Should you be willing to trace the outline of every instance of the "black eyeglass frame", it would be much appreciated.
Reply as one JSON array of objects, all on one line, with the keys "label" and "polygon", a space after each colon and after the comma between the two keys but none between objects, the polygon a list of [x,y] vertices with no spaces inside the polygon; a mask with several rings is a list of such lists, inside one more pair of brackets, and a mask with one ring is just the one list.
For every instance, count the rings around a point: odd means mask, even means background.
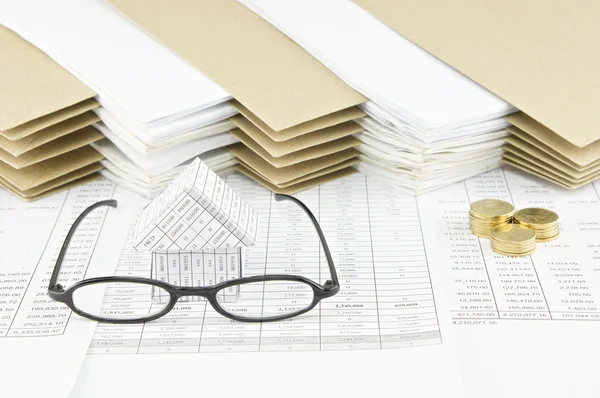
[{"label": "black eyeglass frame", "polygon": [[[339,282],[333,259],[324,235],[318,222],[308,207],[302,202],[293,196],[282,194],[274,194],[275,201],[289,200],[299,205],[310,218],[318,234],[323,248],[330,272],[331,278],[322,285],[312,280],[302,276],[282,274],[252,276],[226,281],[215,285],[204,287],[187,287],[177,286],[151,278],[114,276],[90,278],[82,280],[65,289],[58,281],[60,270],[70,243],[78,227],[88,214],[97,208],[104,206],[117,207],[117,200],[107,200],[98,202],[85,209],[74,222],[67,235],[58,256],[49,282],[48,293],[49,297],[56,301],[64,303],[74,312],[83,317],[100,322],[119,324],[129,324],[153,321],[164,316],[172,310],[181,296],[197,296],[204,297],[218,313],[230,319],[245,322],[269,322],[287,319],[303,314],[311,310],[323,299],[331,297],[338,293],[340,289]],[[149,316],[127,319],[106,318],[87,313],[77,308],[72,297],[76,290],[92,284],[111,283],[115,282],[144,284],[158,287],[169,293],[171,301],[159,312]],[[301,282],[310,286],[314,292],[312,303],[304,309],[286,314],[264,317],[245,317],[230,313],[223,309],[217,299],[217,293],[226,288],[251,283],[273,281]]]}]

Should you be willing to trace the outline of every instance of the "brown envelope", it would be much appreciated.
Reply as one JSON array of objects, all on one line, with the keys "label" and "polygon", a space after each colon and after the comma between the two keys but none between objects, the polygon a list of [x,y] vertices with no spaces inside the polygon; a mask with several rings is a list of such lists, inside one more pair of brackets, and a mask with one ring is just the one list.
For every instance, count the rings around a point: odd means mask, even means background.
[{"label": "brown envelope", "polygon": [[550,182],[559,186],[563,188],[570,189],[575,189],[565,185],[560,181],[554,180],[527,167],[514,162],[508,159],[503,159],[506,164],[523,171]]},{"label": "brown envelope", "polygon": [[17,157],[13,156],[0,148],[0,161],[6,163],[16,169],[21,169],[46,160],[72,151],[104,138],[104,136],[98,130],[91,126],[88,126],[76,132],[57,139],[46,144],[38,147]]},{"label": "brown envelope", "polygon": [[429,52],[510,103],[576,146],[583,147],[600,139],[600,59],[598,55],[600,32],[600,2],[596,0],[566,1],[529,0],[507,0],[500,2],[469,0],[402,0],[398,1],[380,0],[353,0],[380,20]]},{"label": "brown envelope", "polygon": [[299,46],[264,20],[235,0],[157,0],[150,2],[143,0],[110,0],[122,11],[158,40],[189,62],[226,90],[236,99],[274,130],[279,131],[350,107],[366,101],[365,97],[352,89]]},{"label": "brown envelope", "polygon": [[532,158],[528,153],[508,144],[505,148],[509,154],[504,157],[514,160],[520,159],[540,169],[546,170],[547,172],[560,177],[565,180],[573,183],[577,183],[583,180],[585,180],[596,175],[600,172],[600,167],[596,167],[584,172],[580,172],[564,168],[564,165],[557,167],[551,163],[547,163],[536,158]]},{"label": "brown envelope", "polygon": [[353,136],[344,137],[334,141],[315,146],[302,150],[277,158],[272,156],[258,144],[247,135],[237,128],[229,132],[241,141],[241,142],[263,158],[265,160],[276,167],[286,167],[294,164],[328,155],[348,149],[356,146],[361,142]]},{"label": "brown envelope", "polygon": [[0,176],[9,182],[18,189],[22,191],[31,189],[83,167],[100,161],[103,157],[100,153],[88,146],[84,147],[19,170],[17,170],[5,163],[0,161]]},{"label": "brown envelope", "polygon": [[56,124],[16,141],[11,141],[0,135],[0,148],[14,156],[19,156],[42,145],[93,124],[100,120],[93,112],[89,111],[88,112],[74,117],[62,122]]},{"label": "brown envelope", "polygon": [[3,55],[0,70],[0,131],[5,131],[79,103],[95,96],[95,93],[42,52],[11,31],[0,25],[0,45]]},{"label": "brown envelope", "polygon": [[26,201],[32,201],[44,198],[59,192],[66,190],[91,182],[102,179],[102,175],[95,173],[90,175],[55,188],[43,192],[38,195],[25,196],[21,191],[17,191],[10,187],[5,185],[0,181],[0,188],[3,188],[17,196]]},{"label": "brown envelope", "polygon": [[353,148],[315,159],[280,168],[275,167],[266,161],[254,152],[242,144],[236,144],[229,147],[229,151],[248,167],[274,184],[279,186],[318,171],[328,168],[346,161],[353,158],[357,158],[359,153]]},{"label": "brown envelope", "polygon": [[549,148],[549,152],[558,153],[560,157],[567,159],[578,166],[585,167],[594,162],[600,160],[600,140],[581,148],[574,145],[521,112],[506,118],[509,123],[513,124],[514,128],[508,128],[509,131],[516,135],[523,133],[519,136],[527,135],[540,144],[540,149]]},{"label": "brown envelope", "polygon": [[251,178],[272,191],[276,193],[279,193],[291,195],[296,193],[325,183],[331,181],[356,173],[354,168],[350,167],[310,180],[302,182],[292,186],[280,188],[270,183],[255,173],[244,166],[239,164],[235,166],[238,171]]},{"label": "brown envelope", "polygon": [[94,163],[62,176],[28,190],[21,191],[15,186],[8,181],[1,177],[0,178],[0,183],[16,194],[23,198],[31,198],[36,197],[46,192],[62,187],[67,184],[97,172],[103,169],[103,166],[99,163]]},{"label": "brown envelope", "polygon": [[260,177],[271,184],[279,188],[286,188],[297,185],[303,182],[308,181],[314,180],[316,178],[330,174],[337,171],[351,167],[355,165],[359,162],[358,158],[348,160],[327,168],[320,170],[314,172],[289,181],[278,184],[271,180],[266,176],[260,173],[247,164],[242,161],[238,163],[243,166],[247,169],[253,172]]},{"label": "brown envelope", "polygon": [[574,167],[570,162],[566,162],[559,157],[547,153],[543,151],[536,146],[532,145],[516,136],[512,136],[506,138],[507,145],[516,148],[525,153],[527,157],[536,162],[541,162],[549,164],[556,168],[562,169],[565,172],[573,175],[589,173],[590,171],[600,167],[600,160],[596,161],[585,167],[579,167],[581,166]]},{"label": "brown envelope", "polygon": [[234,124],[257,143],[273,157],[279,157],[324,143],[333,141],[363,131],[363,128],[353,121],[346,122],[294,138],[281,142],[277,142],[273,140],[254,125],[242,116],[238,115],[230,119]]},{"label": "brown envelope", "polygon": [[76,117],[98,107],[99,105],[95,99],[89,99],[58,111],[46,116],[44,116],[9,130],[4,131],[0,131],[0,136],[9,140],[14,141],[20,140],[31,135],[69,119]]},{"label": "brown envelope", "polygon": [[238,163],[241,165],[252,171],[271,184],[276,186],[279,188],[285,188],[293,186],[303,182],[312,180],[319,177],[330,174],[337,171],[351,167],[355,165],[359,162],[358,158],[348,160],[327,168],[320,170],[314,172],[286,182],[279,184],[277,184],[266,176],[260,173],[248,165],[241,161]]},{"label": "brown envelope", "polygon": [[584,170],[599,163],[597,161],[584,166],[581,166],[566,157],[561,153],[553,149],[525,133],[521,130],[515,127],[508,127],[507,129],[516,139],[520,140],[541,150],[548,154],[548,156],[551,156],[577,170]]},{"label": "brown envelope", "polygon": [[583,182],[576,184],[574,184],[559,177],[554,176],[541,169],[533,164],[524,162],[520,160],[518,162],[511,159],[505,158],[504,161],[512,166],[558,185],[565,188],[570,189],[575,189],[587,184],[594,180],[598,178],[598,177],[591,178]]},{"label": "brown envelope", "polygon": [[299,136],[338,125],[342,123],[364,117],[367,114],[358,107],[352,107],[306,122],[300,124],[293,127],[278,131],[273,130],[245,107],[236,100],[231,100],[230,104],[236,108],[243,116],[275,142],[286,141]]}]

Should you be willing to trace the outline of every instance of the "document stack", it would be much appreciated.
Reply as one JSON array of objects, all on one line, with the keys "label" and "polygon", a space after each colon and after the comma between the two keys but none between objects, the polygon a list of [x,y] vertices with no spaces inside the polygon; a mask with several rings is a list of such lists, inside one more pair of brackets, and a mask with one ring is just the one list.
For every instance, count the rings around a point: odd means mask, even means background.
[{"label": "document stack", "polygon": [[363,8],[413,42],[523,111],[507,118],[512,125],[504,157],[507,163],[566,188],[576,188],[600,178],[600,72],[600,59],[597,55],[598,39],[600,35],[600,2],[584,1],[575,6],[568,2],[548,2],[541,0],[523,2],[511,0],[494,7],[485,2],[432,0],[420,1],[418,7],[406,2],[388,2],[384,0],[356,0]]},{"label": "document stack", "polygon": [[[224,162],[213,166],[229,169],[235,157],[236,168],[275,191],[292,193],[353,172],[352,166],[358,162],[356,147],[360,141],[350,136],[362,130],[353,120],[365,114],[354,106],[364,101],[364,97],[348,87],[308,54],[267,23],[233,0],[196,2],[191,4],[154,3],[151,9],[138,3],[116,2],[155,38],[147,34],[109,3],[99,0],[60,0],[51,4],[40,0],[28,0],[11,5],[2,11],[2,22],[44,51],[96,91],[101,108],[96,111],[101,120],[97,127],[109,138],[95,147],[106,156],[104,175],[148,195],[162,188],[178,167],[195,156],[242,141],[228,149],[233,157],[208,156]],[[142,10],[145,21],[134,18]],[[181,22],[190,17],[189,24]]]},{"label": "document stack", "polygon": [[[59,0],[52,2],[28,0],[11,3],[0,12],[0,21],[46,53],[95,91],[101,107],[94,110],[100,119],[95,126],[109,139],[94,145],[96,149],[106,156],[104,175],[144,194],[150,194],[164,187],[166,181],[179,171],[173,169],[190,159],[214,149],[238,142],[228,132],[234,125],[226,119],[238,112],[227,103],[231,96],[196,69],[185,62],[137,28],[109,4],[99,0],[80,1],[76,0]],[[231,158],[215,157],[226,162]]]},{"label": "document stack", "polygon": [[163,0],[153,2],[150,8],[146,2],[120,0],[111,2],[157,40],[165,45],[231,94],[236,101],[229,102],[240,114],[230,119],[236,128],[230,133],[242,142],[229,148],[239,162],[235,168],[276,192],[293,193],[353,172],[359,153],[354,149],[360,142],[351,136],[363,129],[352,121],[364,116],[364,112],[354,106],[366,101],[364,97],[346,85],[316,60],[276,29],[234,0],[203,0],[199,1]]},{"label": "document stack", "polygon": [[516,109],[427,53],[389,28],[355,4],[346,0],[310,1],[292,0],[282,2],[274,0],[241,0],[244,4],[283,32],[369,100],[361,106],[368,116],[358,122],[366,130],[358,136],[361,163],[356,167],[365,174],[371,175],[413,194],[418,194],[450,184],[499,166],[501,162],[507,122],[502,118]]},{"label": "document stack", "polygon": [[34,200],[88,181],[98,177],[97,172],[103,167],[99,163],[103,156],[89,146],[104,137],[92,126],[99,118],[91,111],[99,105],[93,98],[95,93],[40,51],[8,29],[0,26],[0,47],[3,52],[2,65],[0,73],[0,186],[26,200]]}]

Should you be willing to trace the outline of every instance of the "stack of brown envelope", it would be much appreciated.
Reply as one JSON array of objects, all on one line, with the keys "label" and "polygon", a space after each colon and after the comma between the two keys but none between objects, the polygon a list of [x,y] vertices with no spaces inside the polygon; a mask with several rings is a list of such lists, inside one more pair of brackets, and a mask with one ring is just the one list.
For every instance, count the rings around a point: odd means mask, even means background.
[{"label": "stack of brown envelope", "polygon": [[278,131],[273,130],[237,101],[231,102],[241,113],[230,119],[238,128],[230,132],[241,142],[228,149],[239,161],[238,170],[275,191],[282,193],[292,193],[330,179],[349,174],[349,168],[357,164],[359,152],[354,149],[360,142],[353,135],[363,130],[353,119],[364,116],[363,112],[355,107],[339,111],[290,128]]},{"label": "stack of brown envelope", "polygon": [[344,83],[314,58],[276,29],[235,0],[203,0],[191,2],[180,0],[160,0],[149,4],[135,0],[110,0],[122,11],[150,34],[197,68],[230,93],[236,99],[230,103],[241,113],[231,119],[237,128],[230,133],[241,141],[229,149],[238,161],[237,169],[275,192],[293,193],[354,172],[353,166],[358,162],[358,152],[354,149],[360,142],[351,136],[364,130],[353,121],[366,115],[355,106],[367,100]]},{"label": "stack of brown envelope", "polygon": [[461,0],[449,2],[445,0],[399,1],[391,3],[385,0],[353,0],[373,15],[404,36],[522,111],[506,118],[514,126],[508,129],[512,135],[506,146],[506,161],[516,167],[567,188],[577,188],[600,177],[600,58],[598,54],[598,39],[600,35],[600,2],[593,0],[583,0],[575,6],[570,2],[535,0],[523,1],[509,0],[493,5],[488,2]]},{"label": "stack of brown envelope", "polygon": [[97,173],[102,167],[99,162],[103,157],[88,145],[104,137],[91,125],[100,119],[91,111],[99,105],[94,99],[95,93],[36,48],[6,28],[0,26],[0,47],[6,52],[0,72],[0,186],[26,200],[33,200],[99,177]]},{"label": "stack of brown envelope", "polygon": [[512,134],[507,140],[504,157],[506,162],[520,169],[548,180],[569,189],[574,189],[600,178],[600,141],[596,141],[583,147],[579,147],[561,137],[523,113],[517,113],[506,118],[513,126],[506,129]]}]

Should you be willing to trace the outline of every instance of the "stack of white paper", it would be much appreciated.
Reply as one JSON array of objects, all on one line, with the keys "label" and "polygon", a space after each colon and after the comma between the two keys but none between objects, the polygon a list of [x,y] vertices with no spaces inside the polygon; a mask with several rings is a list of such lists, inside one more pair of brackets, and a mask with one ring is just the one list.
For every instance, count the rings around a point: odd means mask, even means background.
[{"label": "stack of white paper", "polygon": [[503,116],[516,111],[513,107],[438,60],[389,28],[358,6],[347,0],[288,0],[284,2],[273,0],[239,0],[299,44],[351,86],[371,100],[362,106],[369,116],[362,121],[366,132],[360,135],[362,160],[358,168],[363,173],[379,177],[392,184],[414,193],[419,193],[458,181],[500,165],[505,123]]},{"label": "stack of white paper", "polygon": [[[150,198],[155,196],[162,190],[179,174],[190,164],[191,160],[185,162],[169,169],[167,171],[154,174],[149,174],[137,166],[112,143],[109,140],[105,139],[93,144],[93,147],[105,157],[101,162],[105,169],[99,172],[105,177],[125,187],[142,195]],[[203,153],[199,156],[202,161],[218,175],[222,177],[235,172],[234,166],[238,163],[234,156],[228,151],[221,148],[217,148]]]},{"label": "stack of white paper", "polygon": [[[39,48],[95,91],[102,106],[97,112],[102,122],[97,126],[144,175],[146,179],[169,172],[172,168],[202,153],[238,141],[227,133],[234,125],[227,119],[238,112],[226,102],[231,98],[228,93],[200,72],[145,33],[104,0],[58,0],[50,2],[42,0],[4,1],[0,6],[0,23],[8,27]],[[111,178],[129,181],[130,174],[118,174],[120,168],[114,167]],[[152,184],[143,189],[155,189]]]}]

